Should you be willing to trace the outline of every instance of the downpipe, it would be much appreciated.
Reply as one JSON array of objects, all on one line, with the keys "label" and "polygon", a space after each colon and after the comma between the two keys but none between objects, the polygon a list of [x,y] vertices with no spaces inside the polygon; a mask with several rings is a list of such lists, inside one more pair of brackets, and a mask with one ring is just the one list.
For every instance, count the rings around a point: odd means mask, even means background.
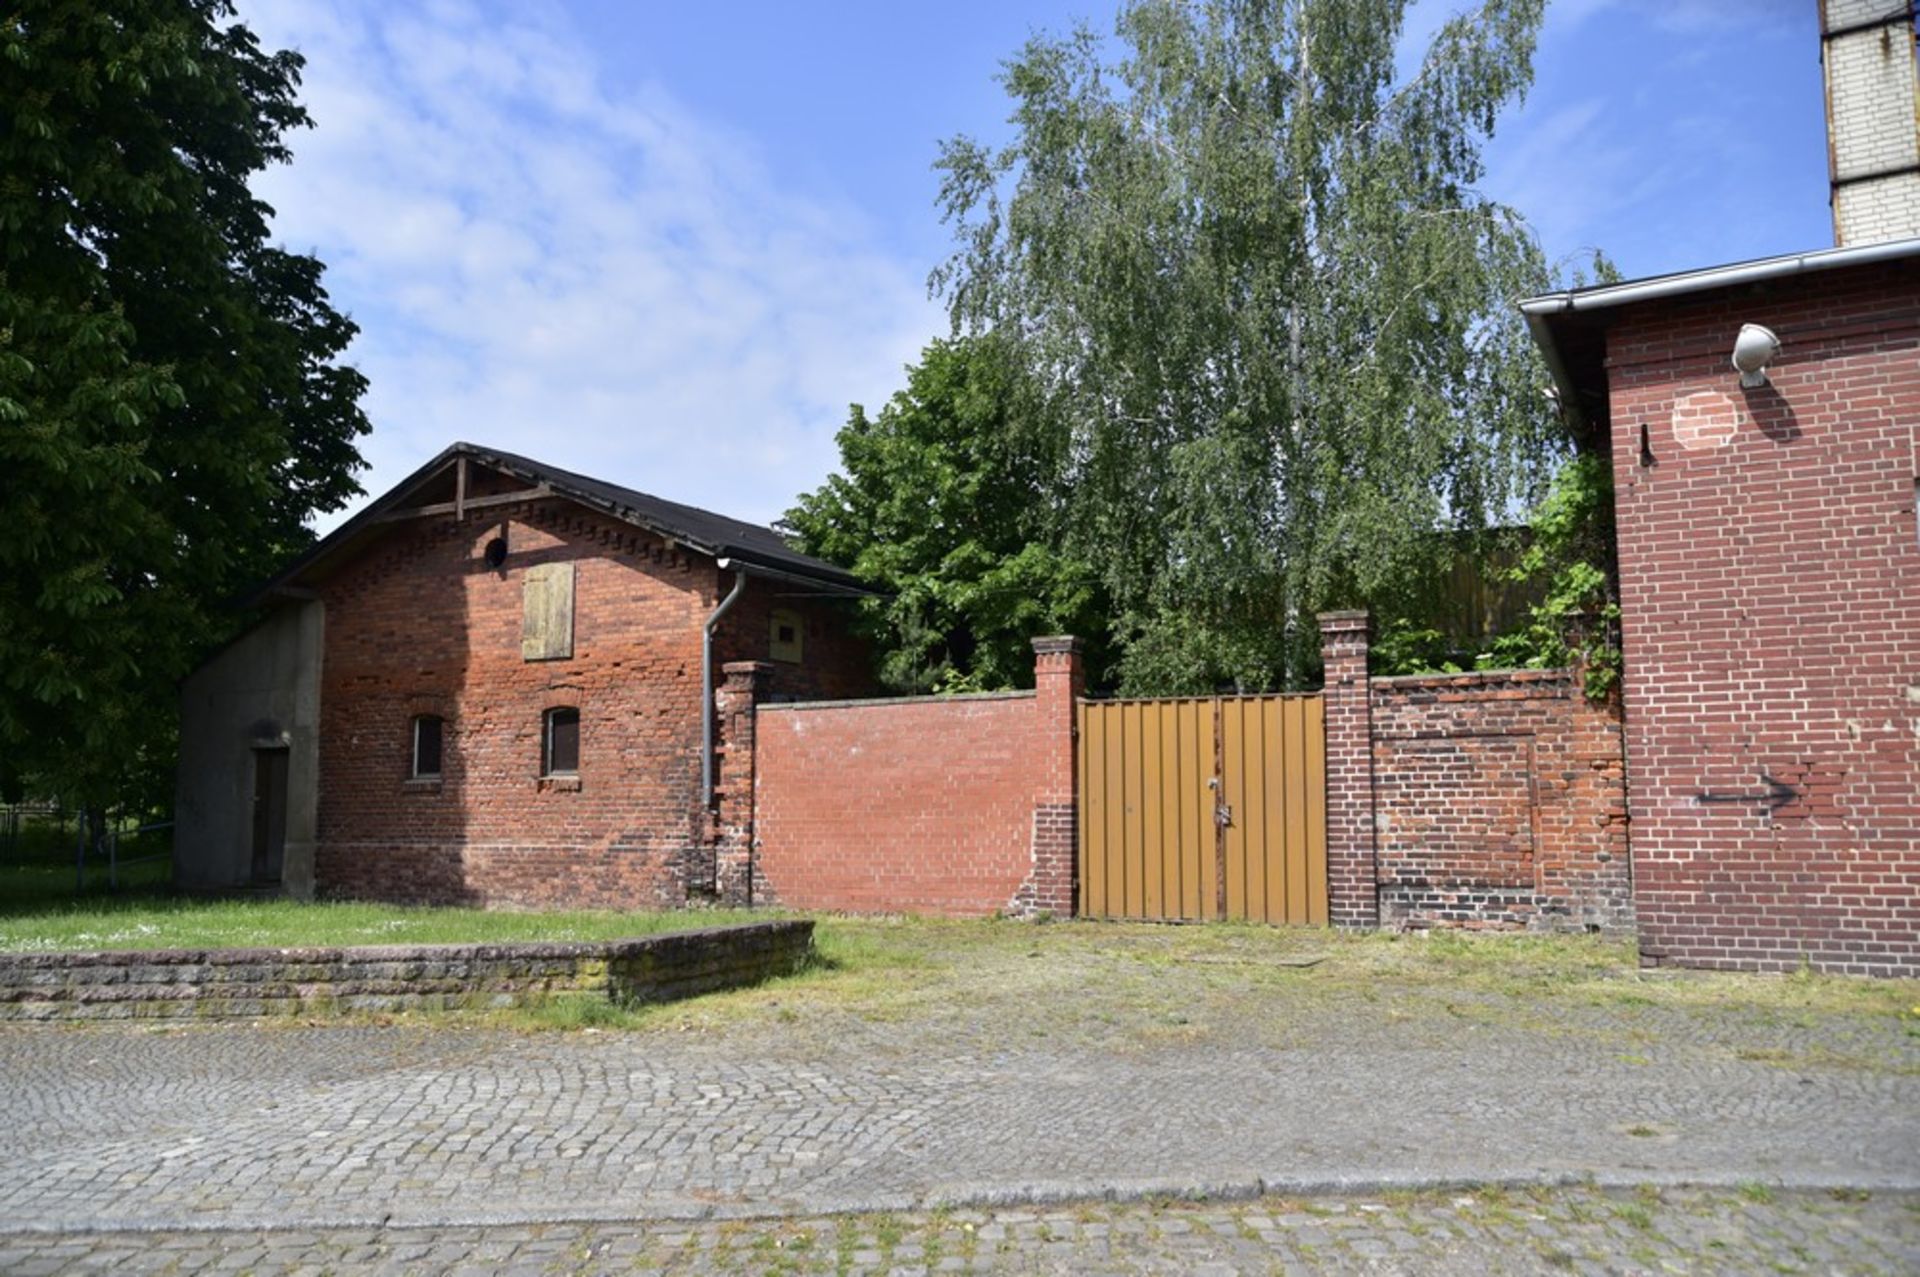
[{"label": "downpipe", "polygon": [[[702,656],[702,741],[700,819],[704,822],[711,820],[715,761],[714,735],[717,710],[714,685],[713,660],[714,635],[717,625],[738,600],[746,588],[747,574],[744,568],[735,568],[735,581],[730,591],[706,618],[703,629]],[[717,847],[710,868],[710,891],[718,888],[718,852]],[[734,566],[728,558],[716,560],[718,569],[725,571]]]}]

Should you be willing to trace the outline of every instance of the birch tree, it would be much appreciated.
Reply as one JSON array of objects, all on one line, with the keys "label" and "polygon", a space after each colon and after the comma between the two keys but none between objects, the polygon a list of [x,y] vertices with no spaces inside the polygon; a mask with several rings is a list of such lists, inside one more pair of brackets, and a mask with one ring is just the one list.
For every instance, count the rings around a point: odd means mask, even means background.
[{"label": "birch tree", "polygon": [[1490,0],[1448,21],[1410,72],[1395,67],[1409,0],[1134,0],[1121,11],[1111,44],[1086,29],[1032,40],[1003,68],[1015,139],[999,149],[960,136],[941,146],[942,210],[956,231],[955,252],[933,277],[958,333],[992,332],[1013,345],[1070,429],[1067,516],[1078,558],[1100,565],[1113,605],[1123,688],[1161,693],[1298,686],[1311,678],[1317,609],[1364,602],[1383,608],[1443,550],[1436,532],[1497,522],[1532,504],[1570,445],[1543,390],[1548,380],[1512,303],[1549,285],[1549,269],[1522,218],[1480,192],[1483,141],[1527,88],[1543,0]]}]

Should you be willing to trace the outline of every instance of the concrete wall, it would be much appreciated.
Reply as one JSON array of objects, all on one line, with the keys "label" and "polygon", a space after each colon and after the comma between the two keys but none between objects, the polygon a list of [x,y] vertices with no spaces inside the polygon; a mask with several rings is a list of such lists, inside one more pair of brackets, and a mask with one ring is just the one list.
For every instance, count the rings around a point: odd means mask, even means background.
[{"label": "concrete wall", "polygon": [[176,885],[191,888],[223,888],[249,885],[252,871],[254,752],[262,748],[285,748],[288,753],[288,805],[282,882],[287,893],[301,899],[312,896],[318,786],[319,694],[325,611],[318,601],[284,604],[188,676],[181,688],[181,740],[175,804],[174,871]]}]

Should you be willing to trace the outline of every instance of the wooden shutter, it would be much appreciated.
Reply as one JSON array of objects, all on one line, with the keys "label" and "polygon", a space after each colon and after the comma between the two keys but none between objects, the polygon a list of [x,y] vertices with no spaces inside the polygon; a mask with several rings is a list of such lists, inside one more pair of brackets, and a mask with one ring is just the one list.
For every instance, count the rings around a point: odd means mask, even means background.
[{"label": "wooden shutter", "polygon": [[522,653],[525,660],[569,659],[573,654],[574,563],[549,563],[526,568],[523,579],[523,622]]}]

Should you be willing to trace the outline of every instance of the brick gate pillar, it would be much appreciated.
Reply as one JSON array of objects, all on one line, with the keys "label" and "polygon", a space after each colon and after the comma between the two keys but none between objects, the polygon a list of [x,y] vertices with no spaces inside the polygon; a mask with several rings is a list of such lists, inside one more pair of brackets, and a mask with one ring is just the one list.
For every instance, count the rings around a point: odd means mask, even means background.
[{"label": "brick gate pillar", "polygon": [[715,899],[730,906],[755,904],[754,843],[754,808],[756,705],[766,692],[774,667],[767,662],[743,661],[723,664],[724,684],[717,690],[716,709],[719,721],[717,782],[710,838],[713,850]]},{"label": "brick gate pillar", "polygon": [[1019,904],[1026,912],[1071,917],[1077,906],[1077,702],[1085,690],[1081,640],[1070,636],[1034,638],[1037,730],[1040,734],[1039,766],[1036,782],[1031,834],[1032,874],[1020,894]]},{"label": "brick gate pillar", "polygon": [[1330,923],[1340,928],[1370,928],[1379,925],[1370,684],[1368,669],[1369,617],[1365,610],[1320,613],[1324,670],[1323,702],[1325,727],[1327,849]]}]

